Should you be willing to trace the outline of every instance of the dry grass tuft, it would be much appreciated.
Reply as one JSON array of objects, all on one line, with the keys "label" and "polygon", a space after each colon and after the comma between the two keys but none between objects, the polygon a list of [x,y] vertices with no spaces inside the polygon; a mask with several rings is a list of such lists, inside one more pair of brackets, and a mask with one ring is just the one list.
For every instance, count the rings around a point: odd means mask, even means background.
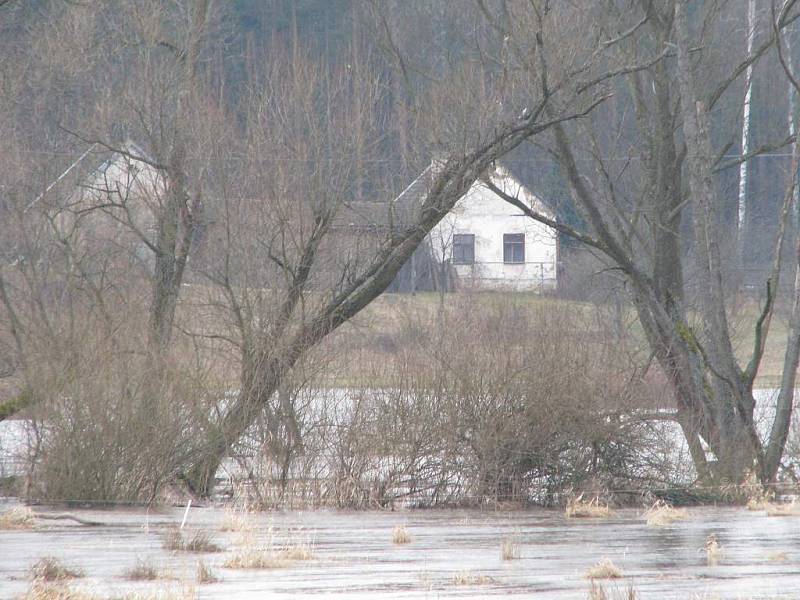
[{"label": "dry grass tuft", "polygon": [[252,512],[244,510],[226,509],[219,529],[224,532],[246,532],[253,531],[256,527],[252,517]]},{"label": "dry grass tuft", "polygon": [[312,549],[306,544],[297,544],[295,545],[288,546],[278,552],[279,555],[284,557],[289,560],[300,561],[312,560],[314,556]]},{"label": "dry grass tuft", "polygon": [[759,486],[752,486],[746,505],[747,510],[756,511],[766,510],[772,503],[774,495],[771,490],[767,490]]},{"label": "dry grass tuft", "polygon": [[17,600],[102,600],[100,597],[89,591],[73,589],[63,583],[54,583],[37,580],[32,583],[30,588]]},{"label": "dry grass tuft", "polygon": [[46,582],[63,581],[76,578],[80,578],[84,576],[82,571],[64,566],[55,557],[43,557],[31,567],[31,578],[37,581]]},{"label": "dry grass tuft", "polygon": [[236,552],[223,563],[224,567],[232,569],[266,569],[285,568],[297,561],[312,560],[314,556],[311,547],[305,544],[295,544],[278,549],[270,548],[260,548],[251,546],[243,548]]},{"label": "dry grass tuft", "polygon": [[196,579],[199,584],[209,584],[218,582],[219,578],[203,561],[199,561],[197,568],[197,574]]},{"label": "dry grass tuft", "polygon": [[197,553],[213,553],[222,551],[222,548],[212,541],[210,534],[204,531],[196,531],[191,539],[185,540],[182,533],[178,528],[171,528],[164,536],[163,545],[164,549],[172,551],[183,551]]},{"label": "dry grass tuft", "polygon": [[453,576],[453,584],[457,586],[470,586],[491,584],[495,582],[495,579],[490,576],[483,574],[475,574],[469,571],[460,571]]},{"label": "dry grass tuft", "polygon": [[610,595],[602,585],[592,581],[590,590],[589,591],[588,600],[637,600],[638,596],[635,590],[632,586],[627,588],[625,591],[615,590]]},{"label": "dry grass tuft", "polygon": [[767,555],[767,560],[774,562],[785,562],[789,560],[787,553],[778,551],[780,552],[773,552]]},{"label": "dry grass tuft", "polygon": [[184,549],[185,551],[199,553],[212,553],[219,552],[223,549],[212,541],[210,534],[204,531],[197,531],[189,541],[185,544]]},{"label": "dry grass tuft", "polygon": [[0,513],[0,530],[32,529],[34,526],[34,515],[33,511],[26,507],[16,507]]},{"label": "dry grass tuft", "polygon": [[677,509],[671,506],[662,500],[658,500],[651,506],[647,510],[644,514],[648,525],[654,527],[662,527],[687,518],[687,512],[683,509]]},{"label": "dry grass tuft", "polygon": [[616,579],[624,577],[622,571],[609,559],[605,558],[595,565],[587,570],[585,577],[591,579]]},{"label": "dry grass tuft", "polygon": [[783,517],[800,516],[800,504],[793,500],[791,503],[783,504],[767,503],[765,506],[767,516],[778,517]]},{"label": "dry grass tuft", "polygon": [[238,551],[228,558],[223,564],[224,568],[235,569],[269,569],[284,568],[290,566],[293,561],[282,555],[265,549],[257,548],[245,548]]},{"label": "dry grass tuft", "polygon": [[405,544],[410,543],[412,538],[404,525],[398,525],[393,528],[392,540],[394,544]]},{"label": "dry grass tuft", "polygon": [[314,559],[313,546],[306,538],[302,537],[296,532],[289,532],[289,539],[282,545],[276,545],[272,527],[268,528],[268,542],[259,546],[253,533],[249,531],[242,532],[241,538],[238,543],[240,547],[233,555],[229,556],[223,564],[224,568],[237,569],[271,569],[287,567],[297,561],[309,560]]},{"label": "dry grass tuft", "polygon": [[588,501],[584,500],[582,495],[569,500],[566,507],[565,514],[567,518],[609,518],[613,513],[607,504],[601,504],[598,496]]},{"label": "dry grass tuft", "polygon": [[715,534],[711,533],[707,538],[705,544],[705,548],[707,560],[707,564],[711,566],[717,565],[722,552],[722,550]]},{"label": "dry grass tuft", "polygon": [[126,570],[124,574],[124,578],[134,581],[151,581],[159,578],[158,570],[151,564],[138,559],[136,565]]},{"label": "dry grass tuft", "polygon": [[162,546],[165,550],[174,551],[182,551],[184,548],[184,539],[181,532],[178,528],[172,527],[165,534],[162,541]]},{"label": "dry grass tuft", "polygon": [[501,545],[501,560],[513,560],[521,558],[521,552],[519,543],[513,537],[509,537],[502,540]]},{"label": "dry grass tuft", "polygon": [[172,589],[150,590],[132,592],[125,595],[117,600],[196,600],[196,591],[193,585],[188,585],[180,589]]}]

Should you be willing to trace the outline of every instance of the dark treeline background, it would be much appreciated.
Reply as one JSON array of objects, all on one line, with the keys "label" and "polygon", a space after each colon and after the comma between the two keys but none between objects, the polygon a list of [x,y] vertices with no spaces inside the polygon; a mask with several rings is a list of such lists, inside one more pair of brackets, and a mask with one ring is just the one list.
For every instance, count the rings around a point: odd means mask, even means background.
[{"label": "dark treeline background", "polygon": [[[236,0],[217,7],[218,22],[206,47],[204,63],[227,107],[235,107],[256,81],[255,71],[280,49],[302,48],[327,64],[358,68],[359,63],[375,69],[386,89],[381,147],[365,149],[365,159],[392,161],[390,184],[366,176],[357,189],[364,199],[384,201],[405,186],[430,160],[430,148],[414,137],[412,116],[398,111],[394,99],[423,90],[440,74],[466,58],[477,60],[487,25],[475,3],[464,0],[445,2],[437,0],[390,1],[377,3],[354,0]],[[4,69],[3,83],[6,88],[3,127],[16,130],[15,139],[26,139],[27,152],[47,157],[37,161],[40,173],[36,185],[53,178],[71,157],[79,155],[82,143],[61,128],[79,124],[82,114],[89,115],[100,98],[114,95],[112,82],[125,77],[126,50],[116,31],[99,26],[118,8],[112,3],[96,3],[82,11],[60,0],[35,0],[4,5],[0,29],[0,49],[4,65],[25,64],[21,85],[10,95],[14,70]],[[762,269],[768,259],[790,160],[788,146],[768,151],[750,161],[747,193],[749,208],[746,229],[749,242],[742,269]],[[752,94],[751,149],[773,145],[788,134],[789,87],[779,65],[774,49],[755,68]],[[579,221],[555,162],[539,147],[527,145],[508,156],[506,163],[521,180],[557,211],[560,218],[572,224]],[[716,137],[730,159],[740,154],[744,77],[740,77],[733,93],[726,94],[716,110]],[[723,40],[728,47],[714,50],[729,59],[746,55],[747,0],[731,0],[719,25],[728,31]],[[737,166],[720,171],[717,182],[728,201],[723,215],[731,228],[735,227],[739,174]],[[769,32],[770,3],[757,1],[756,46]],[[397,51],[407,58],[406,79],[386,51],[387,31]],[[619,101],[611,101],[599,112],[612,119],[628,112],[623,95]],[[618,160],[622,164],[640,159],[617,140]],[[118,137],[136,135],[119,122]],[[70,11],[70,23],[59,22],[57,14]],[[106,54],[104,62],[88,59],[96,51]],[[165,13],[175,7],[165,2]],[[786,40],[795,39],[790,30]]]}]

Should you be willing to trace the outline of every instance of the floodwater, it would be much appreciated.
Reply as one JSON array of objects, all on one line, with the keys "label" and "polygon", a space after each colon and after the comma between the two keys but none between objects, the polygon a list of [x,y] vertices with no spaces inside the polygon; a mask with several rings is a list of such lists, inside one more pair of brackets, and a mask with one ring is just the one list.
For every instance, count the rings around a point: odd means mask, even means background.
[{"label": "floodwater", "polygon": [[[163,550],[161,542],[167,529],[181,524],[184,508],[169,508],[154,512],[136,509],[70,511],[74,516],[104,522],[101,526],[87,526],[68,521],[38,521],[34,530],[0,530],[0,598],[16,598],[28,588],[29,567],[43,556],[55,556],[68,566],[84,570],[86,577],[72,583],[75,587],[89,589],[100,595],[118,595],[137,590],[179,590],[191,583],[199,599],[359,598],[477,598],[513,596],[519,598],[586,598],[590,585],[584,572],[606,557],[623,571],[624,579],[604,583],[608,591],[634,587],[642,599],[682,599],[800,598],[800,517],[773,517],[739,508],[688,508],[688,519],[660,528],[649,527],[636,509],[617,510],[611,518],[600,520],[567,520],[560,511],[541,510],[513,511],[444,510],[385,512],[316,511],[255,513],[247,516],[262,545],[271,536],[278,545],[285,539],[312,545],[314,558],[267,570],[233,570],[221,566],[242,542],[242,532],[221,532],[225,511],[219,508],[190,508],[185,528],[187,533],[205,529],[224,552],[204,555]],[[154,565],[171,579],[141,583],[127,581],[123,574],[140,560]],[[218,583],[198,585],[193,582],[200,558],[222,579]],[[715,534],[722,549],[717,565],[708,565],[704,545],[709,534]],[[519,545],[519,559],[503,560],[500,553],[501,540],[510,537]],[[404,525],[412,538],[409,544],[392,544],[394,526]],[[472,584],[456,585],[455,576],[468,571]],[[0,500],[0,512],[13,505]],[[37,512],[47,513],[50,509],[35,507]]]}]

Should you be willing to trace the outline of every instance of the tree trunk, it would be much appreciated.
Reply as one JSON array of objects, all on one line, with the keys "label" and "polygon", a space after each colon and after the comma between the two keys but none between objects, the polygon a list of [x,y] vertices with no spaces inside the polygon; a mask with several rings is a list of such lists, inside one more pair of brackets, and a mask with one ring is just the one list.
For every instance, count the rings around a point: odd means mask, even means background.
[{"label": "tree trunk", "polygon": [[[744,266],[744,246],[746,242],[747,219],[749,214],[747,192],[749,165],[749,161],[744,161],[740,164],[739,173],[736,238],[736,268],[740,270],[739,277]],[[750,150],[750,145],[752,82],[753,67],[751,63],[746,69],[745,80],[745,93],[743,105],[743,115],[741,139],[741,154],[746,155]],[[747,7],[747,42],[746,47],[748,56],[752,53],[755,30],[755,0],[748,0]]]}]

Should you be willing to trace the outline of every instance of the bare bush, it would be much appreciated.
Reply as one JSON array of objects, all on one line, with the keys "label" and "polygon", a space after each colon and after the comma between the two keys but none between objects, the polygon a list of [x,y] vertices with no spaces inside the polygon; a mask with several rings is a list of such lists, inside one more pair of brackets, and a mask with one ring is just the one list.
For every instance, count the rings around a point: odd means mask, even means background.
[{"label": "bare bush", "polygon": [[[358,344],[345,332],[333,339],[341,360],[329,362],[289,395],[300,444],[287,464],[264,442],[240,448],[240,476],[253,478],[249,488],[271,503],[279,500],[272,490],[292,488],[283,500],[354,507],[387,506],[400,502],[417,506],[512,501],[551,503],[564,500],[572,491],[622,487],[631,480],[660,476],[660,464],[650,463],[653,452],[641,452],[642,447],[656,439],[636,416],[646,384],[631,377],[628,363],[608,356],[608,347],[594,331],[592,308],[560,307],[540,300],[482,296],[456,295],[444,315],[432,309],[406,313],[396,306],[399,324],[389,326],[384,309],[374,338],[357,325]],[[380,343],[380,336],[396,327],[405,332],[388,352]],[[250,439],[269,440],[269,429],[254,429]],[[330,372],[349,382],[347,387],[330,386]]]},{"label": "bare bush", "polygon": [[204,416],[202,404],[204,393],[197,384],[178,372],[162,373],[156,386],[145,361],[140,362],[121,356],[108,357],[90,352],[74,358],[77,364],[66,374],[64,384],[55,386],[48,391],[50,401],[37,407],[36,434],[36,452],[32,455],[30,496],[44,499],[99,502],[136,501],[149,503],[156,499],[162,488],[178,474],[196,445],[196,436]]}]

